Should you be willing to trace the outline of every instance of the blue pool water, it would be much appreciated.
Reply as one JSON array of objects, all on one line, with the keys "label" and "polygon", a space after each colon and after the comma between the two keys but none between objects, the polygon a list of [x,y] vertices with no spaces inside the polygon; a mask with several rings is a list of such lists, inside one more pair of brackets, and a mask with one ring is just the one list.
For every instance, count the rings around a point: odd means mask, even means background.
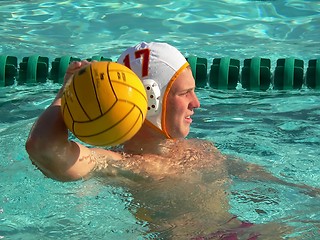
[{"label": "blue pool water", "polygon": [[[83,58],[99,55],[116,59],[125,48],[141,41],[164,41],[174,45],[186,55],[195,55],[207,58],[209,62],[216,57],[228,56],[242,60],[256,56],[270,58],[273,63],[279,58],[294,56],[305,61],[320,57],[320,40],[319,36],[320,18],[320,2],[296,0],[274,1],[225,0],[213,1],[146,1],[73,1],[49,2],[37,1],[1,1],[0,10],[0,55],[15,55],[20,61],[23,57],[38,54],[52,59],[66,55]],[[69,183],[60,183],[44,177],[30,162],[24,148],[24,144],[32,125],[36,118],[52,101],[60,85],[49,81],[44,84],[0,87],[0,239],[145,239],[149,228],[146,222],[137,221],[128,209],[133,200],[131,194],[125,189],[108,186],[98,179],[92,179]],[[226,91],[216,90],[209,87],[196,89],[202,106],[196,112],[190,138],[196,137],[212,141],[223,153],[236,156],[247,162],[260,165],[277,177],[287,182],[320,188],[320,103],[320,91],[304,88],[300,90],[284,91],[271,90],[266,92],[248,91],[241,89]],[[320,197],[303,189],[272,182],[244,181],[235,178],[230,188],[230,212],[245,220],[256,223],[284,222],[295,228],[286,238],[309,239],[320,239]]]}]

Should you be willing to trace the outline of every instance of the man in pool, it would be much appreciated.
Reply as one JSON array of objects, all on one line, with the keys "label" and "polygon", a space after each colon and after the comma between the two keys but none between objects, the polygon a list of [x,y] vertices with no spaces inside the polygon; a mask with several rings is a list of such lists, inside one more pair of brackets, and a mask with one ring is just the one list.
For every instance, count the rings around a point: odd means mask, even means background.
[{"label": "man in pool", "polygon": [[[33,163],[48,177],[62,181],[69,181],[81,179],[91,175],[102,176],[106,182],[127,187],[131,190],[138,207],[132,210],[138,219],[149,221],[151,229],[161,232],[161,236],[168,238],[167,234],[176,239],[185,239],[195,235],[213,233],[228,236],[231,228],[243,233],[243,227],[237,228],[242,223],[228,213],[227,187],[230,182],[228,175],[228,162],[225,156],[221,154],[213,144],[207,141],[192,139],[185,139],[189,132],[195,108],[199,108],[200,104],[195,92],[195,82],[190,68],[184,56],[173,46],[163,43],[141,43],[128,49],[119,57],[118,62],[124,64],[133,70],[139,77],[143,81],[147,79],[155,94],[160,92],[159,98],[155,100],[155,108],[148,112],[147,119],[136,135],[131,139],[123,144],[123,148],[114,151],[98,148],[89,148],[77,142],[68,140],[68,131],[61,113],[61,97],[64,90],[63,85],[52,103],[40,116],[32,128],[26,144],[26,148]],[[85,61],[71,63],[66,73],[64,85],[68,83],[73,73],[90,63]],[[233,170],[245,169],[244,174],[249,168],[233,166]],[[251,166],[250,168],[259,175],[261,169]],[[242,233],[249,238],[257,234]],[[278,232],[273,228],[272,233]],[[256,230],[261,233],[262,229]]]}]

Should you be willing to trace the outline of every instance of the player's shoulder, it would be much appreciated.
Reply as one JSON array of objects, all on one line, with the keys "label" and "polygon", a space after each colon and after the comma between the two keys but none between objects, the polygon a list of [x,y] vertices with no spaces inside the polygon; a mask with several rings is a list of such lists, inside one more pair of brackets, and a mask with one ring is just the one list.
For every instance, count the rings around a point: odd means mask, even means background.
[{"label": "player's shoulder", "polygon": [[193,138],[189,138],[191,139],[180,139],[175,141],[176,145],[179,145],[183,147],[195,148],[195,149],[197,148],[201,149],[206,148],[212,149],[210,148],[216,148],[213,142],[203,139]]}]

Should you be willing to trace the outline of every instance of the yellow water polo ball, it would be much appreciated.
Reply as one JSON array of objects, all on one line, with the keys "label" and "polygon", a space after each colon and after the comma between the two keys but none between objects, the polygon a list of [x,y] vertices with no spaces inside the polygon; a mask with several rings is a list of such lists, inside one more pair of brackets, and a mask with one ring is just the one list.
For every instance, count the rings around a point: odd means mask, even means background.
[{"label": "yellow water polo ball", "polygon": [[65,123],[69,130],[80,140],[91,145],[102,146],[112,146],[121,144],[133,137],[141,127],[145,119],[147,112],[147,98],[145,89],[142,83],[136,74],[128,68],[118,63],[112,62],[94,62],[75,73],[66,86],[63,93],[61,107],[62,112]]}]

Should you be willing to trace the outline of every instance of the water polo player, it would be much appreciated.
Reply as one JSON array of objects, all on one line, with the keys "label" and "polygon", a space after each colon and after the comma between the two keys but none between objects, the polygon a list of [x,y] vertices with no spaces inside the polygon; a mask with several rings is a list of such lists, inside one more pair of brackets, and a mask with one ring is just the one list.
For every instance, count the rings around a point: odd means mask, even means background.
[{"label": "water polo player", "polygon": [[[71,181],[94,175],[102,175],[107,183],[120,185],[129,188],[137,204],[132,210],[137,218],[149,222],[151,230],[156,231],[186,239],[199,234],[208,234],[218,231],[228,230],[230,223],[232,228],[243,224],[228,213],[228,203],[227,188],[230,181],[225,156],[221,154],[211,142],[192,139],[183,139],[188,135],[194,111],[200,104],[195,92],[195,82],[190,68],[185,58],[176,48],[164,43],[147,43],[143,42],[124,51],[119,58],[118,62],[125,65],[136,73],[143,83],[146,89],[148,101],[148,111],[147,116],[140,130],[129,140],[124,143],[122,147],[115,151],[103,148],[89,148],[77,141],[68,140],[68,131],[61,113],[61,97],[65,88],[71,81],[70,75],[91,63],[84,61],[71,63],[67,71],[64,84],[52,103],[39,117],[32,128],[26,144],[26,148],[32,161],[46,176],[62,181]],[[272,226],[272,232],[279,233],[278,226]],[[265,225],[259,232],[268,229]]]}]

